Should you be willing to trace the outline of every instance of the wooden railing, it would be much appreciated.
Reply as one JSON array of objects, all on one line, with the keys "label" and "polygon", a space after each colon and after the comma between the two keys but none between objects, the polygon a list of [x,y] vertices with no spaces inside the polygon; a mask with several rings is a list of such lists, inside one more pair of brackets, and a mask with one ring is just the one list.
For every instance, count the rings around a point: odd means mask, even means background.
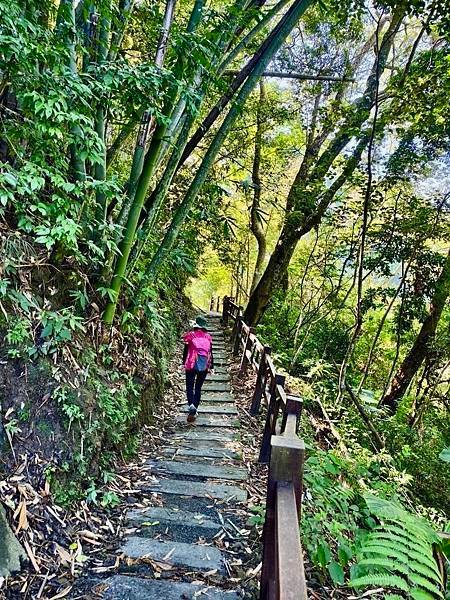
[{"label": "wooden railing", "polygon": [[220,312],[221,304],[221,300],[220,296],[216,298],[212,297],[210,303],[210,311],[213,311]]},{"label": "wooden railing", "polygon": [[233,353],[240,358],[240,370],[243,375],[251,367],[257,375],[250,411],[253,416],[260,412],[262,402],[267,408],[263,435],[258,461],[269,465],[266,504],[266,514],[263,532],[263,561],[261,575],[260,600],[307,600],[307,592],[300,538],[300,526],[304,453],[304,442],[297,436],[302,409],[302,401],[299,397],[285,393],[285,377],[277,372],[271,356],[271,349],[260,342],[253,329],[244,322],[242,307],[236,305],[230,297],[223,297],[222,323],[226,326],[232,325]]}]

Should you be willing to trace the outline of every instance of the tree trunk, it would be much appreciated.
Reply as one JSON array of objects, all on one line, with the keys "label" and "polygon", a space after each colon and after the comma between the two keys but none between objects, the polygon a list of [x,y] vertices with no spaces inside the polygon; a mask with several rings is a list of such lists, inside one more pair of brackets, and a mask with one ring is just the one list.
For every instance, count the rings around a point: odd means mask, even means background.
[{"label": "tree trunk", "polygon": [[[150,113],[146,110],[143,114],[137,138],[137,141],[133,157],[130,178],[128,185],[128,194],[131,199],[134,196],[143,168],[144,163],[145,151],[149,137],[154,125],[154,120]],[[168,46],[169,35],[173,20],[176,4],[176,0],[167,0],[160,35],[157,46],[155,57],[155,66],[160,68],[163,66]],[[161,146],[161,141],[165,134],[166,130],[166,125],[159,124],[156,128],[155,133],[157,150],[158,154]],[[171,108],[173,97],[169,104],[169,110]]]},{"label": "tree trunk", "polygon": [[225,70],[234,60],[240,53],[243,49],[247,47],[257,34],[261,32],[264,28],[291,0],[279,0],[279,2],[264,15],[253,28],[229,53],[224,59],[220,65],[218,72],[221,75]]},{"label": "tree trunk", "polygon": [[258,248],[257,255],[252,281],[250,288],[250,294],[252,294],[262,275],[263,267],[266,251],[266,240],[265,233],[260,214],[261,186],[260,168],[261,164],[262,138],[263,119],[262,115],[266,97],[264,84],[262,78],[260,81],[260,93],[257,111],[256,124],[255,149],[252,173],[253,195],[250,218],[250,228],[257,241]]},{"label": "tree trunk", "polygon": [[[102,158],[101,162],[95,164],[95,179],[98,181],[106,181],[106,114],[104,101],[100,100],[96,110],[95,128],[98,135],[102,142],[103,147]],[[97,52],[97,66],[102,65],[106,60],[108,53],[111,24],[110,14],[111,10],[111,0],[104,6],[105,15],[101,17],[100,31]],[[97,188],[96,195],[96,215],[98,223],[103,223],[106,218],[106,197],[105,193]]]},{"label": "tree trunk", "polygon": [[[363,134],[352,155],[347,161],[341,174],[323,194],[314,210],[308,211],[307,201],[305,201],[300,217],[295,213],[288,214],[274,251],[258,284],[251,295],[244,314],[244,320],[252,326],[258,324],[268,306],[273,293],[286,279],[287,269],[298,243],[301,238],[318,225],[335,195],[356,168],[360,160],[362,153],[368,142],[367,134]],[[299,199],[297,198],[295,206],[299,207]],[[301,193],[296,188],[296,193]]]},{"label": "tree trunk", "polygon": [[[77,64],[75,10],[73,0],[61,0],[58,10],[56,26],[62,33],[64,43],[68,52],[68,65],[74,76],[78,76]],[[86,181],[86,168],[85,161],[80,157],[78,149],[74,141],[70,146],[71,165],[75,181]],[[72,125],[71,132],[75,139],[82,139],[83,135],[79,125]]]},{"label": "tree trunk", "polygon": [[450,294],[450,250],[444,264],[443,268],[437,281],[434,293],[430,303],[429,313],[423,322],[419,333],[411,349],[399,368],[393,379],[389,389],[380,402],[380,406],[386,406],[393,413],[395,412],[399,401],[406,392],[413,379],[430,350],[435,337],[436,329],[446,302]]}]

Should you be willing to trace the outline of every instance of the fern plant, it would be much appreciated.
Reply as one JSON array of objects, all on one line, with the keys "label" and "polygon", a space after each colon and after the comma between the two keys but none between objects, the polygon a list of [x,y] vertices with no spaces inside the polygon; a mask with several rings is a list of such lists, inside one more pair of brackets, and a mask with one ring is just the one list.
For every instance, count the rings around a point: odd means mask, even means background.
[{"label": "fern plant", "polygon": [[352,571],[353,577],[349,583],[353,588],[373,586],[405,593],[405,597],[397,593],[387,594],[384,599],[397,600],[406,597],[415,600],[444,600],[443,578],[433,555],[433,543],[439,543],[439,538],[427,522],[419,517],[408,512],[395,503],[367,494],[365,500],[370,511],[381,522],[368,535],[363,543],[359,554],[360,558]]}]

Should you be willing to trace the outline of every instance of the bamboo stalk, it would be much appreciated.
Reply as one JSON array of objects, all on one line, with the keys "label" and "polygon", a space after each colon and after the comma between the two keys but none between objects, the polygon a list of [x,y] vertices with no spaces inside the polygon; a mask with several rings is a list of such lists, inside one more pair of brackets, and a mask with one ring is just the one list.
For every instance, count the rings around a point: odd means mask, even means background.
[{"label": "bamboo stalk", "polygon": [[258,62],[242,87],[234,104],[230,109],[217,133],[213,139],[192,183],[174,216],[171,224],[164,238],[148,268],[143,283],[147,284],[153,280],[172,248],[193,202],[201,188],[218,153],[229,131],[239,115],[242,108],[271,59],[278,50],[292,29],[308,7],[312,4],[313,0],[296,0],[274,30]]}]

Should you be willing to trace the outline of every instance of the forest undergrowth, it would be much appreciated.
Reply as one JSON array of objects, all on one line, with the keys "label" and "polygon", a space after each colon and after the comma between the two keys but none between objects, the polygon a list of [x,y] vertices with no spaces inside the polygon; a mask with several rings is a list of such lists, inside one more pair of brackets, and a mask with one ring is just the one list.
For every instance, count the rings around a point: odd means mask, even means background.
[{"label": "forest undergrowth", "polygon": [[[58,531],[70,506],[76,522],[88,505],[114,511],[118,500],[111,475],[113,462],[135,456],[139,430],[157,415],[172,352],[190,309],[185,295],[206,309],[212,295],[230,295],[243,307],[245,320],[271,348],[277,366],[289,375],[291,389],[302,396],[307,412],[301,428],[308,447],[302,529],[312,589],[328,595],[377,594],[382,597],[430,600],[448,597],[448,524],[450,500],[450,350],[449,155],[450,9],[448,0],[319,0],[280,0],[273,4],[235,0],[167,0],[163,2],[123,0],[0,0],[0,408],[1,491],[7,519],[24,543],[37,578],[46,529]],[[74,565],[85,556],[77,541],[60,560]],[[100,527],[111,528],[95,507],[91,512]],[[265,510],[260,502],[254,519],[256,527]]]}]

